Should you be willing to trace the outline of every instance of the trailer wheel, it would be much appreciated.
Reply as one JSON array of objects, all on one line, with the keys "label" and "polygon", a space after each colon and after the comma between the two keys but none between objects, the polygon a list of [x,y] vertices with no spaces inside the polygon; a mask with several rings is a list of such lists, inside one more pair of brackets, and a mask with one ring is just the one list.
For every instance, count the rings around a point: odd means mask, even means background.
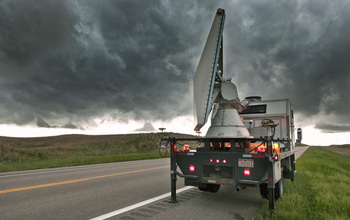
[{"label": "trailer wheel", "polygon": [[220,185],[214,184],[207,184],[207,188],[209,192],[215,193],[219,191],[220,187]]},{"label": "trailer wheel", "polygon": [[206,184],[205,187],[201,186],[198,186],[198,189],[202,191],[208,191],[214,193],[218,192],[220,188],[220,185],[214,184]]},{"label": "trailer wheel", "polygon": [[283,174],[281,178],[275,185],[275,200],[279,199],[282,195],[284,192],[284,183]]},{"label": "trailer wheel", "polygon": [[207,191],[209,190],[205,187],[202,187],[198,186],[198,189],[201,191]]},{"label": "trailer wheel", "polygon": [[[282,177],[275,185],[275,200],[279,199],[284,192],[284,181]],[[263,183],[259,185],[260,193],[263,199],[269,199],[269,194],[268,185],[267,183]]]},{"label": "trailer wheel", "polygon": [[267,189],[268,184],[266,183],[261,183],[263,184],[259,184],[260,193],[262,197],[262,198],[267,199],[268,199],[268,187]]}]

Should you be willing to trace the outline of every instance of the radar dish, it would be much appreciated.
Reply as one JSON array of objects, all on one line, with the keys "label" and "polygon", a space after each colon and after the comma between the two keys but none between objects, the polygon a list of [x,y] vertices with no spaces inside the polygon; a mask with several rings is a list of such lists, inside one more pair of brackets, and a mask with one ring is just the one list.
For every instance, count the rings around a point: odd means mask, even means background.
[{"label": "radar dish", "polygon": [[[222,56],[222,50],[223,30],[225,18],[225,11],[222,9],[218,9],[216,14],[212,25],[201,57],[195,74],[193,83],[194,87],[194,114],[196,122],[195,131],[199,131],[204,125],[207,121],[211,110],[219,91],[215,91],[214,87],[216,80],[222,77],[221,73],[222,67],[222,60],[220,57],[220,65],[218,62],[221,53]],[[220,71],[217,73],[218,69]]]}]

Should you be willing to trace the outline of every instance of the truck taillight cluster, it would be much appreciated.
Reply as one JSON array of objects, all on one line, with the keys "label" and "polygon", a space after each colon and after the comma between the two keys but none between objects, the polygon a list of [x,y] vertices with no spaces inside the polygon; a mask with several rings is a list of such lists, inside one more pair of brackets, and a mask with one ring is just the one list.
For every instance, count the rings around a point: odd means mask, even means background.
[{"label": "truck taillight cluster", "polygon": [[[225,164],[227,163],[227,160],[225,159],[224,158],[221,162]],[[209,159],[209,162],[213,163],[215,161],[213,159]],[[215,160],[216,163],[220,163],[220,160],[218,159]]]}]

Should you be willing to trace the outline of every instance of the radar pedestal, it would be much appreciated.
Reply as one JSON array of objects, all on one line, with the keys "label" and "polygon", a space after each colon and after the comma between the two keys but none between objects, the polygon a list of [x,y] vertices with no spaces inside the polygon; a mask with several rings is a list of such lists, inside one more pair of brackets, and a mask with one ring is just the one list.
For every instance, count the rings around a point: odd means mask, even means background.
[{"label": "radar pedestal", "polygon": [[250,134],[246,127],[244,125],[238,114],[237,110],[230,104],[221,104],[217,112],[211,122],[211,125],[206,134],[205,137],[212,138],[249,138]]}]

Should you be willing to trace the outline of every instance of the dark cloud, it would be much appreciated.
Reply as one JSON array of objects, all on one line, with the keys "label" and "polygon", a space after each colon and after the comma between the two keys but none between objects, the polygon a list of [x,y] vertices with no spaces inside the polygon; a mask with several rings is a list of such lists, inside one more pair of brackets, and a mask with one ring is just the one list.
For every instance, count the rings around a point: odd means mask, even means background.
[{"label": "dark cloud", "polygon": [[[71,123],[68,123],[63,126],[61,127],[63,128],[74,129],[78,129],[78,126]],[[82,129],[81,127],[80,129]]]},{"label": "dark cloud", "polygon": [[135,130],[136,131],[140,131],[147,132],[156,131],[156,130],[152,124],[153,123],[147,122],[146,122],[143,127]]},{"label": "dark cloud", "polygon": [[341,125],[329,124],[319,123],[321,124],[316,124],[315,128],[322,130],[327,133],[344,132],[349,132],[350,130],[350,125]]},{"label": "dark cloud", "polygon": [[41,0],[33,2],[11,0],[0,2],[0,123],[14,123],[20,125],[36,122],[41,128],[54,123],[58,127],[77,128],[97,117],[108,115],[117,120],[168,120],[180,115],[192,115],[192,97],[190,85],[215,12],[218,7],[224,7],[227,13],[224,38],[225,74],[236,83],[241,96],[260,95],[267,99],[291,97],[296,111],[304,118],[319,115],[331,116],[336,121],[349,116],[350,99],[347,95],[350,81],[350,38],[350,1],[288,1],[282,2],[269,0],[252,2],[236,1],[164,1],[157,0],[141,1],[65,1]]},{"label": "dark cloud", "polygon": [[51,126],[46,122],[41,118],[43,117],[37,116],[37,118],[36,125],[39,127],[50,128],[53,126]]},{"label": "dark cloud", "polygon": [[261,1],[254,3],[241,3],[242,12],[236,21],[237,29],[229,29],[232,51],[228,52],[233,56],[231,68],[237,73],[234,77],[238,83],[238,88],[248,95],[263,94],[263,97],[269,99],[290,97],[296,110],[303,118],[309,118],[317,115],[327,117],[334,122],[340,119],[349,117],[350,102],[348,85],[350,81],[350,52],[350,41],[348,37],[350,33],[350,16],[348,12],[350,8],[350,1],[335,2],[323,1],[318,2],[310,1],[297,2],[293,1],[282,2]]}]

